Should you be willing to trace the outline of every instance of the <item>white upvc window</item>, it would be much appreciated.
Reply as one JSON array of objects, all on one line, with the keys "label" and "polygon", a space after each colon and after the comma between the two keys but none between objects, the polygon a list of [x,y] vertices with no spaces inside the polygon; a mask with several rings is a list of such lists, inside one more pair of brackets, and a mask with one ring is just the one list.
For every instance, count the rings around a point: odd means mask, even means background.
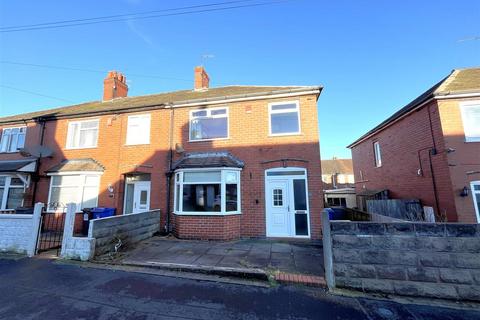
[{"label": "white upvc window", "polygon": [[475,211],[476,211],[477,223],[480,223],[480,181],[473,181],[471,182],[472,198],[473,198]]},{"label": "white upvc window", "polygon": [[289,102],[271,103],[268,105],[269,115],[269,135],[274,136],[289,135],[300,134],[301,130],[300,125],[300,110],[298,101],[291,101]]},{"label": "white upvc window", "polygon": [[15,176],[5,175],[0,175],[0,210],[11,209],[15,209],[23,206],[24,195],[26,187],[25,183],[19,178]]},{"label": "white upvc window", "polygon": [[480,101],[471,101],[467,102],[464,102],[460,105],[463,123],[465,138],[465,142],[480,142]]},{"label": "white upvc window", "polygon": [[381,167],[382,165],[382,161],[381,150],[380,143],[377,141],[373,143],[374,152],[375,162],[375,166],[377,167]]},{"label": "white upvc window", "polygon": [[99,127],[99,119],[89,120],[69,122],[68,126],[67,143],[66,147],[69,149],[94,148],[97,146],[98,135]]},{"label": "white upvc window", "polygon": [[96,207],[98,203],[98,199],[100,179],[100,175],[97,173],[76,173],[74,172],[66,174],[51,174],[50,188],[47,211],[54,211],[58,208],[64,208],[69,203],[76,203],[78,212],[79,211],[84,208],[89,208]]},{"label": "white upvc window", "polygon": [[134,115],[128,116],[127,133],[126,140],[126,144],[129,145],[150,144],[150,138],[151,114],[144,114],[142,115]]},{"label": "white upvc window", "polygon": [[222,215],[237,214],[241,213],[240,174],[240,170],[236,168],[228,168],[206,169],[185,169],[176,172],[175,177],[174,208],[175,213],[181,215]]},{"label": "white upvc window", "polygon": [[199,109],[190,111],[190,118],[189,133],[190,141],[201,141],[208,140],[225,139],[229,137],[229,130],[228,107],[222,107],[220,108]]},{"label": "white upvc window", "polygon": [[0,152],[16,152],[20,149],[24,147],[27,127],[23,126],[24,127],[15,127],[5,128],[2,130],[2,134],[0,142]]}]

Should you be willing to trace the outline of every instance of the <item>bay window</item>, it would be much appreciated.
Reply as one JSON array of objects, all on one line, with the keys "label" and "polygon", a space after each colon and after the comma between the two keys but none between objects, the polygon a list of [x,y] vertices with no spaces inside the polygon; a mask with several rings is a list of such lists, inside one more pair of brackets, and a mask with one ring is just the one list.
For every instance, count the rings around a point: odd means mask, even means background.
[{"label": "bay window", "polygon": [[17,177],[4,175],[0,177],[0,210],[11,209],[15,209],[19,207],[22,207],[23,203],[24,194],[26,186],[22,180]]},{"label": "bay window", "polygon": [[67,175],[52,175],[51,179],[48,204],[48,211],[55,211],[57,207],[64,207],[69,203],[76,203],[78,212],[79,211],[84,208],[97,207],[100,177],[98,174],[71,174]]},{"label": "bay window", "polygon": [[175,183],[174,208],[176,214],[191,214],[193,215],[210,214],[214,215],[219,214],[231,214],[240,213],[240,171],[237,169],[186,169],[175,173]]}]

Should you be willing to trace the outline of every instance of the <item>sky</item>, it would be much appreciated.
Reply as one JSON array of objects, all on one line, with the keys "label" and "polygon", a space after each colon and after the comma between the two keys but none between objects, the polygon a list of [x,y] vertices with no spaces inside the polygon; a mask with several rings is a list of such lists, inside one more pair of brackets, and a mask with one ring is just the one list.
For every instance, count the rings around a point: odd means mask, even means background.
[{"label": "sky", "polygon": [[[80,19],[225,2],[229,0],[173,1],[137,0],[70,1],[51,0],[37,1],[0,1],[0,117],[101,99],[106,70],[120,70],[127,76],[130,96],[193,88],[193,66],[204,64],[209,74],[212,86],[233,85],[322,85],[324,89],[318,101],[321,159],[352,156],[346,146],[457,68],[480,66],[480,1],[406,0],[402,1],[366,0],[292,0],[288,1],[256,0],[232,3],[228,6],[269,3],[265,5],[192,14],[167,16],[145,19],[132,19],[107,23],[3,33],[1,28],[63,20]],[[58,69],[53,67],[67,67],[75,70]],[[51,68],[31,65],[45,65]]]}]

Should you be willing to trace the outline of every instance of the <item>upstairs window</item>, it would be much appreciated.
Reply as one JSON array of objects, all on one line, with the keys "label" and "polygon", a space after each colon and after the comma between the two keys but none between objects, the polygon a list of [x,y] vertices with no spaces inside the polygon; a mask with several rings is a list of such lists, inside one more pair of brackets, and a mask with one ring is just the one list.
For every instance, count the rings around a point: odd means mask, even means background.
[{"label": "upstairs window", "polygon": [[209,109],[195,110],[190,112],[190,141],[208,140],[217,139],[228,138],[228,108],[213,108]]},{"label": "upstairs window", "polygon": [[27,127],[15,127],[13,128],[7,128],[3,129],[0,144],[0,152],[16,152],[20,149],[24,147],[25,141],[26,131]]},{"label": "upstairs window", "polygon": [[464,130],[465,136],[465,142],[480,142],[480,102],[478,101],[476,102],[468,102],[461,105],[461,110]]},{"label": "upstairs window", "polygon": [[300,125],[299,106],[298,102],[285,102],[281,103],[269,104],[270,130],[270,135],[283,135],[300,134]]},{"label": "upstairs window", "polygon": [[68,123],[67,146],[68,149],[91,148],[95,148],[97,145],[99,125],[99,121],[97,118],[96,120],[78,121]]},{"label": "upstairs window", "polygon": [[128,117],[127,133],[126,142],[127,146],[128,145],[150,144],[150,129],[151,117],[149,113],[144,115],[133,115]]},{"label": "upstairs window", "polygon": [[373,145],[374,149],[375,165],[376,167],[380,167],[382,166],[382,162],[381,151],[380,145],[378,141],[375,141]]}]

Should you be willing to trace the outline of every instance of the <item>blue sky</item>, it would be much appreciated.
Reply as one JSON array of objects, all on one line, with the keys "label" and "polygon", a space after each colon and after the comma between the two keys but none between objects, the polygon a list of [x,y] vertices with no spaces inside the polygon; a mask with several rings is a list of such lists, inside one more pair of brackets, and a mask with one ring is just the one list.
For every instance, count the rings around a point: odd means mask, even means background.
[{"label": "blue sky", "polygon": [[[0,33],[0,61],[5,61],[98,70],[121,70],[128,76],[131,96],[191,88],[193,83],[193,67],[204,62],[214,86],[236,84],[265,85],[323,85],[325,89],[318,101],[322,158],[351,157],[346,146],[456,68],[480,66],[480,40],[469,39],[480,36],[480,1],[360,1],[348,0],[330,1],[296,0],[262,6],[206,13],[63,28],[7,33]],[[0,116],[26,112],[101,99],[104,73],[51,69],[0,63]],[[182,1],[127,0],[123,1],[4,1],[0,2],[0,27],[137,12],[226,1],[222,0]],[[204,54],[211,54],[214,58],[202,59]],[[49,97],[34,95],[23,91],[35,92]],[[257,0],[250,3],[259,3],[271,0]]]}]

